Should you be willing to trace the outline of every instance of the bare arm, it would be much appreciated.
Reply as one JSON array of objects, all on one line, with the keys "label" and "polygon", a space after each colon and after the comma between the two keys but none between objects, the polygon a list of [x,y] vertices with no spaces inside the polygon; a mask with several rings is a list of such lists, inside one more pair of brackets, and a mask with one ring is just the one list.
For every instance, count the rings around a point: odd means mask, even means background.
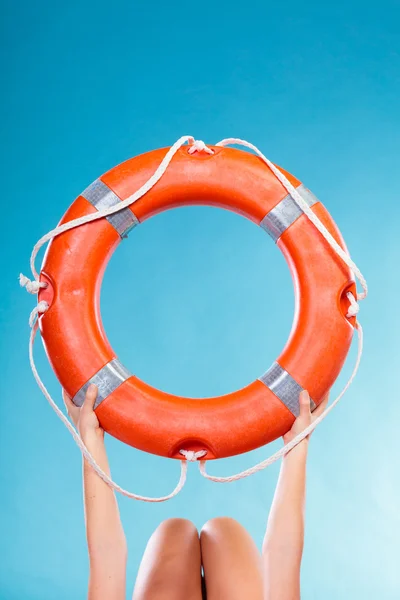
[{"label": "bare arm", "polygon": [[[265,600],[300,600],[300,570],[304,541],[304,522],[306,479],[306,466],[308,450],[309,438],[305,438],[283,458],[278,482],[269,518],[263,546],[263,559],[265,575]],[[307,392],[301,392],[300,397],[300,413],[291,430],[283,439],[286,444],[308,426],[325,408],[328,396],[311,415],[310,409],[310,400]]]},{"label": "bare arm", "polygon": [[[88,600],[124,600],[126,592],[126,571],[127,549],[125,537],[120,519],[118,505],[113,491],[101,480],[84,459],[83,470],[84,498],[87,541],[89,550],[90,570]],[[85,444],[97,463],[104,472],[110,474],[104,441],[104,433],[93,410],[94,403],[97,395],[97,390],[95,386],[91,386],[88,391],[84,405],[81,409],[76,408],[64,392],[64,398],[69,414],[79,429],[80,434]]]}]

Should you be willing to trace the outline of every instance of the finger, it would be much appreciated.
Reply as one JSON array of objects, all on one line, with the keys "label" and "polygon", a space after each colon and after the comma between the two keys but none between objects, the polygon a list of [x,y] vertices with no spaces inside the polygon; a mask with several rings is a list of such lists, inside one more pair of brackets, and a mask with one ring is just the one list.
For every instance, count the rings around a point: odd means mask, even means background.
[{"label": "finger", "polygon": [[309,417],[311,413],[310,404],[310,397],[307,390],[302,390],[302,392],[300,392],[299,399],[300,417]]},{"label": "finger", "polygon": [[62,395],[66,409],[68,415],[75,425],[76,425],[78,420],[79,420],[80,408],[75,405],[65,390],[63,388]]},{"label": "finger", "polygon": [[313,416],[316,417],[320,416],[325,410],[327,405],[328,405],[329,399],[329,391],[324,397],[318,406],[313,412]]},{"label": "finger", "polygon": [[82,409],[86,410],[93,411],[98,392],[97,386],[93,384],[92,384],[88,387]]},{"label": "finger", "polygon": [[68,411],[74,408],[75,406],[70,397],[65,390],[64,388],[62,391],[62,395],[64,403]]}]

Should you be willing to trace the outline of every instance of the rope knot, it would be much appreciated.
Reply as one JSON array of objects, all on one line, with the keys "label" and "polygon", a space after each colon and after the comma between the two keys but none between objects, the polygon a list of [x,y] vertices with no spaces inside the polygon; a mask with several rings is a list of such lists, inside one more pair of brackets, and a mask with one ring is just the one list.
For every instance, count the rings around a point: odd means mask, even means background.
[{"label": "rope knot", "polygon": [[354,296],[351,292],[347,292],[347,297],[350,303],[350,305],[346,316],[349,318],[354,317],[359,313],[360,308],[359,304]]},{"label": "rope knot", "polygon": [[32,328],[35,323],[35,320],[38,315],[44,313],[48,310],[49,306],[49,305],[46,301],[42,301],[37,304],[37,305],[33,310],[31,313],[29,320],[29,324],[31,328]]},{"label": "rope knot", "polygon": [[37,294],[41,288],[46,288],[47,284],[43,282],[36,280],[31,281],[30,279],[21,273],[19,277],[19,281],[20,285],[26,289],[30,294]]},{"label": "rope knot", "polygon": [[214,154],[214,151],[210,148],[201,140],[194,140],[193,145],[189,148],[188,152],[189,154],[193,154],[196,152],[200,152],[204,151],[208,154]]},{"label": "rope knot", "polygon": [[180,450],[180,454],[181,454],[185,457],[187,461],[192,462],[196,462],[198,458],[201,458],[207,454],[207,450],[193,451]]}]

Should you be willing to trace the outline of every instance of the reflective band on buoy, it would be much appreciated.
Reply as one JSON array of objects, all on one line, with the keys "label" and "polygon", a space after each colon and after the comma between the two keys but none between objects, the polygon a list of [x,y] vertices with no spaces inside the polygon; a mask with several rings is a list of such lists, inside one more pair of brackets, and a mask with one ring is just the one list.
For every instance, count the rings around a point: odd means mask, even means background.
[{"label": "reflective band on buoy", "polygon": [[[299,416],[299,395],[303,388],[294,380],[292,376],[283,369],[276,361],[265,374],[259,378],[287,407],[295,417]],[[310,397],[310,407],[312,411],[317,407],[315,403]]]},{"label": "reflective band on buoy", "polygon": [[[268,214],[267,214],[261,222],[260,225],[272,238],[276,242],[285,230],[297,220],[303,213],[299,206],[296,203],[288,193]],[[318,200],[304,185],[300,185],[297,189],[309,206],[312,207]]]},{"label": "reflective band on buoy", "polygon": [[106,365],[90,379],[86,382],[73,398],[74,405],[81,407],[85,399],[86,393],[90,385],[93,384],[97,386],[98,392],[94,407],[96,408],[123,383],[132,375],[117,359],[114,359]]},{"label": "reflective band on buoy", "polygon": [[[99,389],[96,413],[104,430],[126,443],[151,453],[181,459],[181,451],[206,451],[205,460],[230,456],[251,450],[270,442],[288,431],[299,411],[298,396],[302,389],[308,389],[315,408],[319,404],[338,376],[347,355],[352,340],[355,317],[346,317],[349,307],[348,292],[356,293],[352,272],[302,211],[264,161],[258,157],[239,150],[217,146],[192,149],[182,146],[175,154],[161,179],[133,204],[117,213],[63,232],[51,241],[43,263],[40,280],[48,286],[39,290],[39,301],[47,302],[49,309],[39,319],[41,331],[49,359],[61,384],[79,407],[89,383],[96,383]],[[223,396],[198,400],[167,394],[143,382],[121,364],[108,341],[101,322],[99,298],[101,281],[108,261],[123,237],[134,227],[157,213],[171,208],[194,204],[215,206],[237,212],[265,229],[283,253],[288,263],[294,283],[296,309],[291,334],[283,351],[266,373],[245,388]],[[134,158],[114,168],[92,184],[75,200],[60,223],[65,223],[126,200],[153,175],[167,152],[162,148]],[[337,226],[319,200],[293,176],[281,170],[341,247],[346,248]]]},{"label": "reflective band on buoy", "polygon": [[[80,194],[89,201],[98,211],[116,205],[120,202],[120,198],[99,179],[97,179]],[[111,223],[121,237],[125,237],[130,232],[132,228],[139,224],[137,218],[129,208],[126,208],[105,218]]]}]

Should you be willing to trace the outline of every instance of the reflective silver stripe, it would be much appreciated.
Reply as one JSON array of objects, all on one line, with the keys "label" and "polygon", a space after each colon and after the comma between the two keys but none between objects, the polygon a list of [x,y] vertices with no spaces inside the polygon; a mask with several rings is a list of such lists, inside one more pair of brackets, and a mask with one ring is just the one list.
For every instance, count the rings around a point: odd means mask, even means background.
[{"label": "reflective silver stripe", "polygon": [[[261,222],[260,225],[273,239],[276,242],[285,230],[299,218],[304,213],[292,198],[289,193],[285,198],[266,215]],[[297,190],[310,207],[315,204],[318,200],[311,191],[302,184],[296,188]]]},{"label": "reflective silver stripe", "polygon": [[131,373],[120,363],[118,359],[114,359],[107,364],[88,381],[84,385],[76,394],[73,399],[74,404],[79,407],[83,404],[87,390],[90,384],[95,384],[98,388],[98,395],[95,404],[95,408],[126,380],[131,377]]},{"label": "reflective silver stripe", "polygon": [[[86,199],[98,210],[100,210],[114,206],[121,202],[121,200],[102,180],[97,179],[80,194]],[[130,230],[140,223],[129,207],[118,212],[106,217],[110,224],[114,227],[121,237],[126,237]]]},{"label": "reflective silver stripe", "polygon": [[[296,418],[299,414],[299,395],[303,388],[296,382],[290,374],[277,363],[275,362],[259,380],[267,386],[287,407]],[[315,410],[316,406],[313,400],[311,400],[311,410]]]}]

